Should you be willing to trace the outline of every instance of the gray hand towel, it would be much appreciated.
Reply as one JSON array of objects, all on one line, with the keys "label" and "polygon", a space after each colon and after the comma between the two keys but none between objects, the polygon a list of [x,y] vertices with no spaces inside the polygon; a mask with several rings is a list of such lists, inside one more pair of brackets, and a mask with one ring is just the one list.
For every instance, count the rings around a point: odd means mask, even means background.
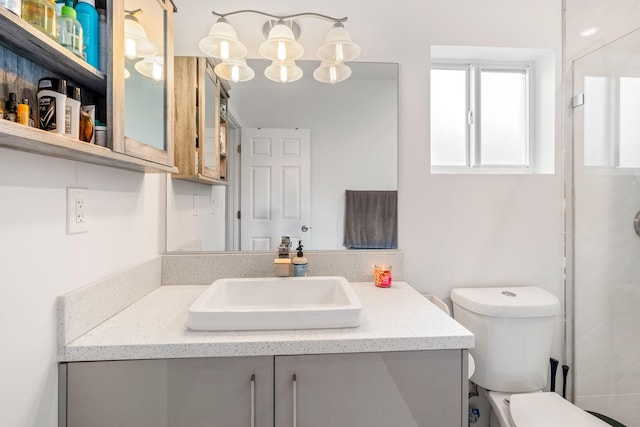
[{"label": "gray hand towel", "polygon": [[344,245],[350,249],[397,249],[397,191],[360,191],[346,190]]}]

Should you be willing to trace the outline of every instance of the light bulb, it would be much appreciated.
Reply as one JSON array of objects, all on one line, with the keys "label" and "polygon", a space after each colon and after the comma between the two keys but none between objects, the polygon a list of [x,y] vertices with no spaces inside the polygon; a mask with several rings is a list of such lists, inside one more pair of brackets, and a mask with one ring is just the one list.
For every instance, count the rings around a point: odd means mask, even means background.
[{"label": "light bulb", "polygon": [[220,41],[220,56],[222,60],[226,60],[229,59],[230,55],[230,48],[229,43],[227,40],[224,40]]},{"label": "light bulb", "polygon": [[336,49],[336,62],[340,62],[339,63],[343,62],[344,58],[343,45],[342,43],[337,43],[335,47]]},{"label": "light bulb", "polygon": [[162,67],[161,65],[157,63],[153,63],[152,68],[152,78],[156,81],[158,81],[162,79]]},{"label": "light bulb", "polygon": [[137,55],[136,47],[136,43],[134,39],[130,38],[126,38],[125,41],[125,56],[130,59],[134,59]]},{"label": "light bulb", "polygon": [[337,80],[337,73],[336,68],[333,64],[330,68],[329,72],[330,76],[330,82],[331,84],[335,84]]},{"label": "light bulb", "polygon": [[279,41],[277,45],[277,56],[278,60],[283,61],[285,60],[287,55],[285,42]]},{"label": "light bulb", "polygon": [[233,65],[231,71],[231,78],[233,82],[238,82],[240,78],[240,73],[238,65]]},{"label": "light bulb", "polygon": [[280,68],[280,81],[284,83],[287,82],[288,78],[287,67],[283,65]]}]

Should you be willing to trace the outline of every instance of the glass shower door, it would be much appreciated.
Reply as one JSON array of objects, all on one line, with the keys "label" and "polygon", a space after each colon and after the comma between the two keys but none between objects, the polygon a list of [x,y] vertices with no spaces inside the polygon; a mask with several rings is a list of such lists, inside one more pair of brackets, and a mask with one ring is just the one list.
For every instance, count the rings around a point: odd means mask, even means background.
[{"label": "glass shower door", "polygon": [[573,170],[573,211],[571,240],[573,257],[572,269],[574,300],[573,334],[574,376],[573,392],[577,406],[611,416],[629,427],[640,425],[636,412],[640,405],[640,252],[640,238],[634,229],[634,219],[640,208],[640,29],[579,59],[574,62]]}]

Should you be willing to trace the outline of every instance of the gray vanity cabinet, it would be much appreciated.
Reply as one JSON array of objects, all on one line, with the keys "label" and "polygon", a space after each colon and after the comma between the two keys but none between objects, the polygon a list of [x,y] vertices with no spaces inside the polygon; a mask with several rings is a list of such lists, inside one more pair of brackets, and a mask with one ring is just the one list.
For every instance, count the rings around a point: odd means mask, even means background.
[{"label": "gray vanity cabinet", "polygon": [[439,350],[373,353],[285,356],[275,358],[275,423],[277,427],[307,426],[366,427],[384,426],[405,427],[444,427],[463,426],[463,411],[466,412],[467,389],[461,368],[464,357],[461,350]]},{"label": "gray vanity cabinet", "polygon": [[66,363],[66,404],[60,408],[62,415],[58,426],[79,427],[198,427],[202,426],[247,427],[251,425],[252,412],[256,418],[255,427],[273,427],[273,356],[259,357],[243,357],[143,360]]},{"label": "gray vanity cabinet", "polygon": [[61,390],[60,427],[112,426],[159,427],[199,426],[244,427],[316,427],[320,426],[351,427],[393,426],[398,427],[460,427],[466,424],[467,399],[466,352],[461,350],[419,351],[285,356],[236,357],[195,359],[171,359],[70,363],[61,365]]}]

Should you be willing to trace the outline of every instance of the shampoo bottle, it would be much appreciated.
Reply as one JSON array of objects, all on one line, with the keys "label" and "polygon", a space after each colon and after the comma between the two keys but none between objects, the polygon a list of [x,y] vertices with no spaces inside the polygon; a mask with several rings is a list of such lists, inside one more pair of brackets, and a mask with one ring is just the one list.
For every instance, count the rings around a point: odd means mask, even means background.
[{"label": "shampoo bottle", "polygon": [[86,61],[92,66],[98,69],[99,65],[99,49],[98,45],[99,41],[99,18],[97,10],[95,8],[95,0],[78,0],[75,9],[77,15],[77,19],[81,24],[83,31],[83,43],[86,55]]},{"label": "shampoo bottle", "polygon": [[299,244],[297,248],[297,255],[293,258],[292,262],[293,266],[293,277],[303,277],[307,276],[308,272],[308,260],[304,255],[302,250],[303,246],[300,239]]}]

